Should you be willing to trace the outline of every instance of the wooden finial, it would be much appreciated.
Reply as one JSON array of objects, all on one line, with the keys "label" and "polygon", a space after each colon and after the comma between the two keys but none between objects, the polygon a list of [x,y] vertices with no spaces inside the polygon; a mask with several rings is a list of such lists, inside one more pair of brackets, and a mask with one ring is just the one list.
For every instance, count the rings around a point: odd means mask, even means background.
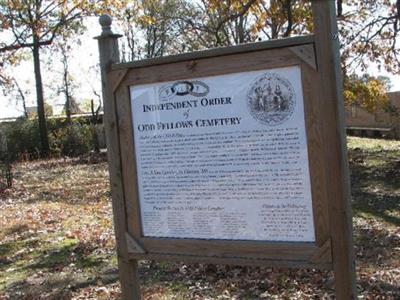
[{"label": "wooden finial", "polygon": [[111,35],[113,34],[111,29],[112,19],[109,15],[105,14],[104,14],[100,16],[99,21],[99,22],[102,27],[102,32],[101,34],[102,36],[107,35]]}]

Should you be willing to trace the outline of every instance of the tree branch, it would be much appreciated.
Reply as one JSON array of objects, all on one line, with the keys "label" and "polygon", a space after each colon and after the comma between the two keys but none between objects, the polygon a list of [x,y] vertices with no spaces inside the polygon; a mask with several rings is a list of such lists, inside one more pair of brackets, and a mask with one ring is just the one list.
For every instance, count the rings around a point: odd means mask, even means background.
[{"label": "tree branch", "polygon": [[216,27],[216,31],[219,31],[225,22],[232,21],[241,16],[242,16],[247,13],[247,12],[250,8],[257,0],[249,0],[242,8],[239,12],[235,14],[231,14],[222,19],[217,25]]},{"label": "tree branch", "polygon": [[[30,48],[34,46],[34,45],[33,41],[32,43],[23,43],[10,45],[0,48],[0,53],[9,51],[16,50],[24,48]],[[49,45],[51,44],[53,40],[49,39],[51,40],[41,41],[39,42],[39,46],[44,46]]]}]

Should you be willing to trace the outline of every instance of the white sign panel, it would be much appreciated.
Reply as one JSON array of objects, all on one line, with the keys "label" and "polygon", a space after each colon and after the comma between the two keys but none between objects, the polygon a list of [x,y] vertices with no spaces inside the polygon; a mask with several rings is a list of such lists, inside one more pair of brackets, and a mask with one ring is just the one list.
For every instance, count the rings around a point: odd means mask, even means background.
[{"label": "white sign panel", "polygon": [[149,237],[244,240],[315,242],[306,134],[300,68],[295,67],[236,73],[225,75],[131,86],[131,94],[141,216],[143,235]]}]

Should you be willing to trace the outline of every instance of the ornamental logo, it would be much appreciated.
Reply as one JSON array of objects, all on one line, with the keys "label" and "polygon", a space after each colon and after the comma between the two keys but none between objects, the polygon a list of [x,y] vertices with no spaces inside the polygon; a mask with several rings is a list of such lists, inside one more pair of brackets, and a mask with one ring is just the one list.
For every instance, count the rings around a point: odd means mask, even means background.
[{"label": "ornamental logo", "polygon": [[275,73],[266,73],[256,79],[249,90],[247,96],[247,105],[252,116],[258,121],[263,124],[272,126],[281,124],[288,120],[293,113],[295,105],[295,95],[293,87],[287,79]]},{"label": "ornamental logo", "polygon": [[178,81],[172,84],[165,85],[159,88],[159,98],[162,100],[167,100],[175,96],[184,96],[189,95],[197,97],[202,97],[206,96],[209,92],[209,86],[203,82],[197,80],[193,81],[189,81]]}]

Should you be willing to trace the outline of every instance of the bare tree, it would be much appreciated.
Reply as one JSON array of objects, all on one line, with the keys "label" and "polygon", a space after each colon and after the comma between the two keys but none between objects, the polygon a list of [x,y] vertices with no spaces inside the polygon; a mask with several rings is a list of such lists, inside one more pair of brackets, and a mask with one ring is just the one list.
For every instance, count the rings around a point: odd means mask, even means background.
[{"label": "bare tree", "polygon": [[43,86],[40,57],[40,49],[53,43],[54,39],[63,31],[73,29],[74,23],[82,17],[82,9],[85,7],[86,1],[48,0],[4,0],[0,2],[0,16],[2,29],[13,37],[9,42],[0,42],[0,52],[13,51],[24,49],[30,49],[33,57],[34,70],[35,76],[39,126],[40,130],[41,146],[42,146],[41,153],[42,157],[47,157],[49,154],[49,145],[45,113]]}]

